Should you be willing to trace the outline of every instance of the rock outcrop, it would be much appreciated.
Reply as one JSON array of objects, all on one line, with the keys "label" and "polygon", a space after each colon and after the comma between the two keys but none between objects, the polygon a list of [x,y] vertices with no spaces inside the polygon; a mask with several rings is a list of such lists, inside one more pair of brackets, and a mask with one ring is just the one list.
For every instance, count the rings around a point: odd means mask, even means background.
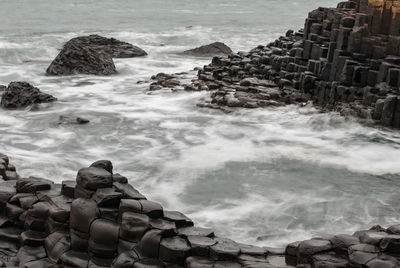
[{"label": "rock outcrop", "polygon": [[267,45],[261,45],[248,52],[242,52],[224,57],[214,57],[211,64],[199,70],[197,79],[191,83],[184,86],[186,90],[211,90],[211,102],[199,105],[213,108],[230,107],[239,107],[252,108],[290,104],[302,104],[310,100],[324,111],[333,110],[345,115],[354,116],[389,127],[400,128],[400,0],[352,0],[337,4],[337,8],[320,8],[309,13],[304,29],[297,32],[288,31],[286,35]]},{"label": "rock outcrop", "polygon": [[183,52],[183,54],[191,55],[201,57],[209,57],[221,55],[230,55],[232,52],[233,54],[232,50],[228,46],[221,42],[216,42],[196,48],[188,50]]},{"label": "rock outcrop", "polygon": [[112,58],[125,58],[138,57],[148,55],[145,51],[128,43],[122,42],[112,38],[107,38],[97,35],[89,35],[91,36],[86,36],[74,38],[67,42],[61,51],[47,69],[47,74],[54,75],[92,74],[95,75],[110,75],[116,73],[116,69]]},{"label": "rock outcrop", "polygon": [[362,267],[371,268],[400,267],[398,258],[400,251],[400,225],[395,225],[385,229],[380,226],[350,234],[331,235],[292,243],[284,249],[251,246],[235,242],[229,239],[216,236],[211,229],[195,227],[193,221],[180,212],[164,210],[160,204],[149,200],[126,181],[128,179],[114,172],[114,167],[110,161],[102,160],[94,162],[90,167],[80,169],[75,180],[67,180],[58,185],[47,179],[35,177],[21,178],[5,154],[0,154],[0,267],[39,267],[43,268],[68,267],[109,267],[118,268],[135,267],[152,268],[181,267],[192,268],[207,267],[211,268],[222,267],[265,267],[269,268],[298,267]]},{"label": "rock outcrop", "polygon": [[53,102],[57,100],[56,98],[48,94],[42,92],[37,88],[26,82],[11,82],[5,90],[1,98],[1,107],[8,109],[24,108],[34,104],[46,103]]}]

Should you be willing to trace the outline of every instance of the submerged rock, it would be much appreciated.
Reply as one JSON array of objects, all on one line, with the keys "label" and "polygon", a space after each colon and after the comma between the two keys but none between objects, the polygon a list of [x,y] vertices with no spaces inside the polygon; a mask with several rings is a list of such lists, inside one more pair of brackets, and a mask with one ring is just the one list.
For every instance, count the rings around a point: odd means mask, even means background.
[{"label": "submerged rock", "polygon": [[228,46],[221,42],[216,42],[196,48],[188,50],[183,52],[183,54],[198,56],[204,57],[222,55],[228,55],[232,53],[232,51]]},{"label": "submerged rock", "polygon": [[91,121],[85,118],[80,117],[68,116],[61,115],[60,117],[59,115],[59,119],[57,123],[59,125],[68,125],[79,124],[77,125],[87,124]]},{"label": "submerged rock", "polygon": [[37,88],[26,82],[11,82],[3,94],[1,100],[1,106],[4,108],[11,109],[24,108],[30,105],[35,104],[54,102],[58,99],[48,94],[42,92]]},{"label": "submerged rock", "polygon": [[148,55],[145,51],[131,44],[117,40],[113,38],[108,38],[97,35],[89,35],[91,36],[86,36],[74,38],[67,42],[61,51],[47,69],[47,73],[51,75],[65,75],[82,74],[105,75],[116,74],[116,69],[112,58],[127,58],[138,57]]}]

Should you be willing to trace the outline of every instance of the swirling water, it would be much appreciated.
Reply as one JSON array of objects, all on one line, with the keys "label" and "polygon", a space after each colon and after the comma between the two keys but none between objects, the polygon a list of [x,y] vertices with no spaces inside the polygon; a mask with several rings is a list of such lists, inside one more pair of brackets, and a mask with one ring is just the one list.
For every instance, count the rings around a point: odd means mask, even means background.
[{"label": "swirling water", "polygon": [[[215,41],[224,41],[236,51],[249,49],[272,40],[290,28],[300,28],[308,11],[319,6],[333,6],[329,0],[247,0],[190,1],[186,0],[76,0],[72,1],[48,0],[1,0],[0,8],[0,84],[7,84],[11,81],[28,81],[60,99],[52,105],[44,105],[38,110],[0,111],[0,150],[11,156],[21,175],[36,175],[58,181],[75,178],[78,169],[98,159],[111,159],[117,171],[129,177],[130,182],[150,198],[161,202],[166,208],[184,211],[200,225],[214,228],[217,233],[240,241],[274,246],[324,233],[347,233],[376,224],[388,225],[400,220],[398,188],[400,184],[400,132],[391,130],[372,128],[341,118],[335,114],[321,114],[311,107],[290,107],[249,110],[238,110],[232,114],[196,107],[196,103],[208,97],[208,92],[185,93],[164,91],[150,94],[146,91],[148,83],[136,84],[159,72],[173,73],[190,70],[208,63],[209,59],[182,57],[177,52]],[[97,33],[130,42],[147,50],[150,56],[143,58],[115,60],[119,74],[108,77],[79,75],[64,77],[50,77],[45,75],[45,70],[64,42],[73,37],[91,33]],[[56,125],[59,115],[80,115],[91,120],[89,125]]]}]

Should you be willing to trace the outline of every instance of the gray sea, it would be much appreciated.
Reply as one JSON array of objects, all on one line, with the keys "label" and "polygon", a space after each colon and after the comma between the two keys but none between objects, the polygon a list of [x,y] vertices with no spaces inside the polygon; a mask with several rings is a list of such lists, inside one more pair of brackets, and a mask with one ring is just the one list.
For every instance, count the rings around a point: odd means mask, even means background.
[{"label": "gray sea", "polygon": [[[335,114],[322,114],[313,108],[291,106],[280,108],[241,110],[228,114],[195,106],[209,96],[207,92],[176,92],[164,91],[148,94],[149,83],[136,84],[160,72],[172,73],[186,71],[207,64],[211,60],[180,56],[179,52],[216,41],[223,41],[235,51],[245,51],[273,40],[290,29],[302,28],[307,12],[319,6],[334,6],[333,1],[327,0],[28,0],[0,0],[0,84],[7,84],[12,81],[27,81],[60,99],[55,104],[41,106],[39,110],[0,111],[0,151],[8,154],[23,176],[35,175],[58,181],[75,179],[77,170],[99,159],[111,159],[116,171],[129,177],[131,183],[149,198],[161,202],[166,209],[182,211],[195,220],[198,225],[214,228],[218,234],[240,241],[262,245],[281,246],[288,242],[326,233],[348,233],[377,224],[387,226],[400,221],[400,132],[368,127],[351,120],[346,120]],[[50,77],[45,75],[45,70],[65,42],[74,37],[94,33],[112,37],[138,45],[150,54],[144,58],[115,60],[119,74],[107,77],[80,75],[64,77]],[[87,125],[56,125],[59,115],[73,115],[87,118],[92,121]]]}]

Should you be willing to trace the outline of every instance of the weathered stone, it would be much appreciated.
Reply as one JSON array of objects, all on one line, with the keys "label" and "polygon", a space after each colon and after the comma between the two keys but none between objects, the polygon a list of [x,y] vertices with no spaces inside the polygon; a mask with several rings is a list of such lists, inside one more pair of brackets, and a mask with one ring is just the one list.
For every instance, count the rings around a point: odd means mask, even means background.
[{"label": "weathered stone", "polygon": [[231,240],[228,239],[216,238],[217,243],[214,245],[210,247],[210,257],[214,260],[221,260],[219,261],[231,260],[235,259],[239,254],[240,253],[240,249],[239,245],[235,242]]},{"label": "weathered stone", "polygon": [[161,241],[161,231],[159,230],[150,230],[143,236],[138,245],[138,248],[141,254],[146,257],[158,259],[159,257],[159,249]]},{"label": "weathered stone", "polygon": [[146,199],[146,197],[144,196],[131,185],[126,183],[116,182],[112,183],[117,191],[122,193],[123,194],[123,198],[126,198],[139,200]]},{"label": "weathered stone", "polygon": [[25,245],[35,247],[42,246],[44,245],[44,241],[47,236],[47,234],[42,232],[37,232],[29,230],[24,232],[20,234],[21,245]]},{"label": "weathered stone", "polygon": [[74,198],[75,194],[75,188],[77,184],[76,185],[76,181],[62,181],[62,188],[61,193],[64,195],[68,197]]},{"label": "weathered stone", "polygon": [[113,166],[111,161],[107,160],[98,160],[90,165],[90,167],[95,167],[103,169],[107,171],[112,174],[113,172]]},{"label": "weathered stone", "polygon": [[152,201],[146,200],[141,200],[138,202],[140,202],[142,209],[141,213],[146,214],[151,218],[162,218],[163,216],[163,210],[162,206],[158,203]]},{"label": "weathered stone", "polygon": [[78,231],[85,233],[89,233],[90,227],[93,221],[99,217],[100,213],[98,209],[95,201],[78,198],[73,201],[72,203],[70,217],[70,226]]},{"label": "weathered stone", "polygon": [[187,239],[190,245],[192,250],[192,254],[196,256],[209,256],[210,247],[216,244],[218,242],[217,241],[213,239],[208,237],[198,236],[188,236]]},{"label": "weathered stone", "polygon": [[150,228],[149,217],[146,215],[141,214],[133,212],[124,212],[122,215],[120,235],[120,237],[126,240],[133,242],[139,242],[140,240],[149,228]]},{"label": "weathered stone", "polygon": [[57,100],[56,98],[48,94],[42,92],[37,88],[26,82],[12,82],[8,85],[7,89],[3,94],[1,100],[1,106],[4,108],[11,109],[24,108],[30,105],[36,104],[53,102]]},{"label": "weathered stone", "polygon": [[35,193],[36,191],[49,190],[50,190],[53,183],[52,181],[46,179],[35,177],[31,177],[27,178],[22,178],[18,179],[16,185],[16,189],[18,193]]},{"label": "weathered stone", "polygon": [[97,219],[91,224],[90,228],[89,251],[99,256],[107,258],[114,258],[117,253],[119,230],[120,230],[119,225],[111,221],[102,219]]},{"label": "weathered stone", "polygon": [[92,198],[99,205],[97,206],[108,207],[118,206],[122,197],[122,193],[118,192],[116,192],[114,188],[103,188],[101,189],[97,189]]},{"label": "weathered stone", "polygon": [[83,268],[83,267],[87,267],[89,262],[89,257],[87,253],[75,251],[67,251],[60,258],[63,264],[69,266]]},{"label": "weathered stone", "polygon": [[192,226],[193,226],[193,221],[183,214],[179,212],[175,211],[168,211],[164,210],[164,218],[170,221],[174,221],[176,225],[177,228]]},{"label": "weathered stone", "polygon": [[55,232],[46,237],[45,242],[45,248],[49,259],[54,262],[57,263],[62,255],[69,250],[70,250],[70,242],[68,239],[68,233],[64,232]]},{"label": "weathered stone", "polygon": [[188,243],[185,239],[175,236],[177,237],[166,238],[162,239],[160,245],[159,258],[163,260],[163,261],[176,263],[180,264],[181,263],[183,264],[184,261],[189,254],[191,249]]},{"label": "weathered stone", "polygon": [[332,245],[330,241],[321,239],[310,239],[312,240],[307,240],[300,243],[297,249],[297,253],[298,263],[307,263],[311,257],[317,253],[325,252],[330,250],[332,249]]},{"label": "weathered stone", "polygon": [[232,53],[232,50],[227,46],[223,43],[219,42],[216,42],[211,44],[202,46],[197,48],[185,51],[184,54],[192,55],[197,56],[209,56],[224,55],[228,55]]},{"label": "weathered stone", "polygon": [[214,233],[211,229],[198,227],[193,227],[189,226],[191,227],[186,227],[180,228],[176,231],[178,231],[178,235],[185,237],[190,236],[197,236],[214,237]]},{"label": "weathered stone", "polygon": [[107,188],[112,187],[113,183],[112,174],[104,169],[102,168],[94,167],[90,167],[88,168],[84,168],[79,170],[77,177],[77,184],[86,189],[92,190],[96,190],[100,188]]}]

